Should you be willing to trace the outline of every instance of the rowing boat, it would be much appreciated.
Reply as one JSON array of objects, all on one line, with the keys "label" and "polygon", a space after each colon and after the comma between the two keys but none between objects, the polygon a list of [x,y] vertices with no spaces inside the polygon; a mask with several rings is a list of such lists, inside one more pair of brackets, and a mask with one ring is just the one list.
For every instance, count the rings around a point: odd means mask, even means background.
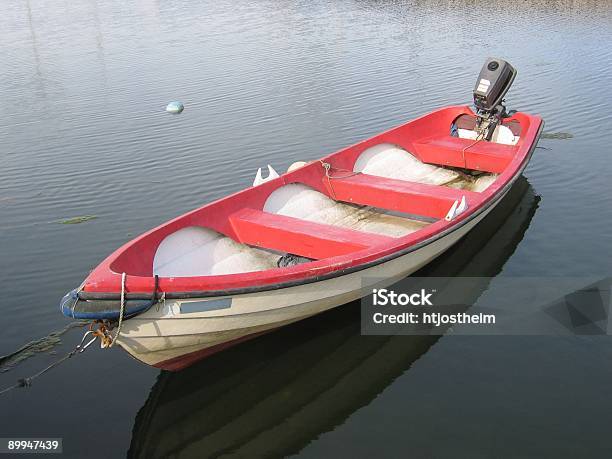
[{"label": "rowing boat", "polygon": [[350,302],[415,272],[451,247],[491,212],[518,179],[532,155],[543,126],[541,117],[520,112],[508,114],[500,101],[514,78],[514,74],[508,74],[503,90],[483,96],[483,76],[475,93],[476,112],[467,106],[448,106],[314,161],[294,164],[282,175],[271,169],[265,180],[259,170],[253,186],[206,205],[163,224],[130,241],[102,261],[80,286],[62,298],[61,309],[66,316],[99,322],[98,333],[107,347],[117,344],[143,363],[170,370],[179,370],[204,357],[236,343]]}]

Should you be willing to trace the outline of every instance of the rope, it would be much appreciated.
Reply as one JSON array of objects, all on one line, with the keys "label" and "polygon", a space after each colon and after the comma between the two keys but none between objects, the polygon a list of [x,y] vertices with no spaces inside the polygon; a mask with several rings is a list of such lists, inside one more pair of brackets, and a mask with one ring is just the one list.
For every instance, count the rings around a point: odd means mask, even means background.
[{"label": "rope", "polygon": [[152,300],[152,302],[151,306],[157,303],[158,302],[157,293],[159,286],[159,277],[156,273],[154,276],[154,287],[151,302]]},{"label": "rope", "polygon": [[0,396],[8,392],[13,389],[21,387],[29,387],[32,385],[32,381],[66,360],[70,358],[78,352],[78,348],[75,349],[60,359],[52,363],[37,373],[29,377],[20,378],[16,384],[12,386],[6,388],[0,391]]},{"label": "rope", "polygon": [[31,376],[18,379],[17,383],[4,389],[0,390],[0,396],[14,389],[22,387],[31,387],[33,380],[44,374],[73,356],[78,353],[83,353],[97,338],[95,337],[86,344],[82,345],[89,334],[93,334],[90,330],[84,334],[84,335],[80,343],[71,351],[63,357],[49,365],[37,373]]},{"label": "rope", "polygon": [[124,272],[122,273],[121,284],[120,310],[119,320],[118,324],[117,331],[110,344],[109,347],[113,347],[116,341],[120,334],[124,315],[125,309],[125,293],[126,273]]},{"label": "rope", "polygon": [[333,176],[329,173],[332,167],[330,163],[327,163],[321,160],[319,160],[323,168],[324,168],[328,183],[328,187],[331,195],[334,200],[337,200],[331,182],[332,179],[342,179],[351,177],[357,175],[362,173],[358,172],[350,171],[345,169],[341,169],[335,168],[335,170],[348,172],[350,173],[342,176]]},{"label": "rope", "polygon": [[0,391],[0,396],[14,389],[21,387],[26,387],[25,383],[23,384],[22,385],[22,381],[26,381],[24,380],[28,378],[22,378],[24,379],[20,379],[17,384],[14,385],[6,388]]},{"label": "rope", "polygon": [[467,164],[465,156],[466,149],[467,150],[472,147],[478,143],[482,140],[483,140],[483,132],[479,133],[474,142],[468,145],[462,149],[462,158],[464,166],[464,169],[467,169]]},{"label": "rope", "polygon": [[[0,390],[0,396],[14,389],[22,387],[30,387],[35,379],[67,360],[71,358],[75,354],[84,352],[99,336],[104,346],[106,340],[110,339],[103,325],[97,330],[92,329],[93,322],[90,326],[90,330],[85,333],[80,343],[73,350],[63,357],[49,365],[37,373],[29,377],[21,378],[13,385]],[[121,297],[119,321],[116,334],[111,340],[109,345],[104,347],[112,347],[115,343],[120,334],[125,312],[126,274],[124,271],[121,278]],[[152,299],[152,304],[158,303],[157,294],[159,281],[158,276],[155,276],[155,284]],[[93,338],[85,344],[85,339],[90,333]],[[165,291],[161,296],[165,301]]]}]

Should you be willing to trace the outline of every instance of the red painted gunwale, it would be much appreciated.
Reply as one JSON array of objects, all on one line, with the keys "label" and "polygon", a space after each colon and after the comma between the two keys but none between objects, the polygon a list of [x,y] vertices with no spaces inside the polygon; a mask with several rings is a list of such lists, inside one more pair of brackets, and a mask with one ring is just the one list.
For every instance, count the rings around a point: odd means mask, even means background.
[{"label": "red painted gunwale", "polygon": [[[337,247],[332,256],[296,266],[246,273],[211,276],[183,277],[164,277],[159,279],[158,292],[224,292],[228,290],[277,285],[290,282],[310,281],[314,278],[370,263],[423,242],[472,218],[483,206],[499,197],[505,186],[520,174],[537,139],[542,121],[539,116],[517,113],[503,122],[517,121],[522,129],[518,145],[511,146],[482,142],[473,145],[473,141],[449,136],[451,123],[460,115],[475,115],[468,106],[452,106],[438,110],[322,158],[326,162],[332,164],[332,174],[344,175],[333,170],[351,170],[359,154],[368,148],[381,143],[395,144],[409,151],[425,163],[464,167],[463,149],[466,168],[499,173],[499,178],[482,193],[462,192],[468,201],[468,210],[449,222],[442,218],[420,230],[400,238],[371,237],[377,242],[363,248],[357,247],[346,253]],[[210,228],[242,242],[245,238],[236,222],[247,210],[261,211],[270,193],[281,186],[292,183],[303,183],[327,195],[348,202],[356,202],[402,211],[406,200],[401,201],[402,193],[408,193],[420,214],[441,217],[452,204],[451,196],[457,191],[442,187],[435,187],[405,182],[402,190],[394,191],[386,179],[360,175],[333,181],[333,190],[329,191],[329,183],[319,160],[256,187],[251,187],[211,203],[167,222],[145,233],[120,247],[97,266],[83,282],[82,291],[94,295],[98,293],[118,293],[121,289],[121,272],[127,272],[126,292],[131,293],[153,294],[152,261],[159,243],[168,235],[186,226],[201,226]],[[253,245],[253,236],[247,236],[245,241]],[[284,236],[281,230],[277,236]]]}]

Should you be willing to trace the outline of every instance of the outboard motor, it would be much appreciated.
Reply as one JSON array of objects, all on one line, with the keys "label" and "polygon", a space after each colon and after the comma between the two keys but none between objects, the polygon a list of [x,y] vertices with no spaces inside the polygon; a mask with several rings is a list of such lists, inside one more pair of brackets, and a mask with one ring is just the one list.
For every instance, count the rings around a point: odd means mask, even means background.
[{"label": "outboard motor", "polygon": [[490,141],[496,127],[504,117],[508,116],[504,102],[504,97],[510,88],[516,76],[517,72],[515,68],[507,62],[501,59],[493,58],[488,58],[480,72],[473,94],[478,117],[476,129],[480,137]]}]

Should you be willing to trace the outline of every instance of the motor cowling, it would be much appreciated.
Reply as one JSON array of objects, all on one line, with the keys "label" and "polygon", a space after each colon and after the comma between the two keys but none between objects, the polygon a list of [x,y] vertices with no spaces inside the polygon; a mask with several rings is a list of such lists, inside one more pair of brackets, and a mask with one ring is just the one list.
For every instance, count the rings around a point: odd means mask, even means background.
[{"label": "motor cowling", "polygon": [[504,104],[504,98],[511,86],[516,76],[517,72],[515,68],[507,62],[498,58],[488,58],[482,68],[475,86],[473,93],[477,115],[476,130],[479,139],[480,138],[490,141],[498,124],[502,123],[502,119],[508,116]]},{"label": "motor cowling", "polygon": [[488,58],[481,70],[473,92],[474,100],[474,104],[479,112],[485,115],[491,115],[503,109],[502,105],[503,99],[510,88],[516,76],[517,72],[513,66],[504,60],[496,58]]}]

